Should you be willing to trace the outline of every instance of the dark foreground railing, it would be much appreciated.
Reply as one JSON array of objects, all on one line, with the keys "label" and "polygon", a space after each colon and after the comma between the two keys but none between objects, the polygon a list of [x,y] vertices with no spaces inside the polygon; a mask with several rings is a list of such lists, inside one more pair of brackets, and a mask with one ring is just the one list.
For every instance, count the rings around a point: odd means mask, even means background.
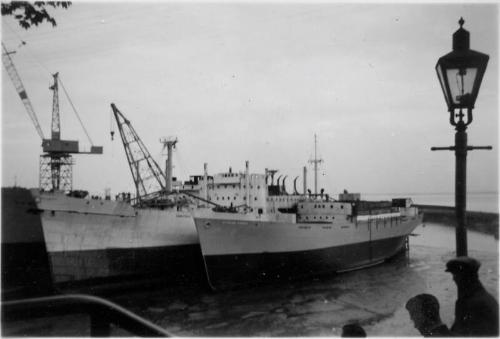
[{"label": "dark foreground railing", "polygon": [[61,295],[19,300],[10,301],[2,303],[2,317],[3,327],[8,321],[25,320],[39,318],[77,314],[86,314],[90,316],[90,335],[93,337],[106,337],[111,335],[111,324],[128,331],[136,336],[153,337],[168,337],[172,336],[167,331],[131,312],[107,300],[97,297],[86,295],[76,295]]}]

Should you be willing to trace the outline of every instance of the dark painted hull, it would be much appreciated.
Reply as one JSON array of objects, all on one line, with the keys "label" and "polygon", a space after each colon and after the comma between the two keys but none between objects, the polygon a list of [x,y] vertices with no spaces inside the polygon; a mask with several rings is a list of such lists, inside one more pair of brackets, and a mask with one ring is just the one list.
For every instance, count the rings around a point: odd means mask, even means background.
[{"label": "dark painted hull", "polygon": [[52,292],[52,278],[50,274],[47,252],[44,239],[40,216],[34,212],[36,208],[35,200],[28,189],[19,187],[2,187],[1,192],[2,201],[1,214],[1,270],[2,300],[29,296],[44,295]]},{"label": "dark painted hull", "polygon": [[397,254],[405,248],[406,236],[396,237],[369,242],[359,243],[316,250],[279,253],[268,253],[208,256],[204,256],[210,286],[214,289],[220,289],[253,283],[259,283],[283,280],[291,280],[303,277],[314,276],[360,268],[380,263]]}]

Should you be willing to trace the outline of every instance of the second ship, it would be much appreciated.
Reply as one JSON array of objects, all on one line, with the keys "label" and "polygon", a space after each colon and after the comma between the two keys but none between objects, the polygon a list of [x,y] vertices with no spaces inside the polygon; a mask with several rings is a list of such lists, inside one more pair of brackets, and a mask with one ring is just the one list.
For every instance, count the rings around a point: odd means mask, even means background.
[{"label": "second ship", "polygon": [[[399,198],[388,201],[361,201],[361,195],[344,192],[335,200],[325,194],[306,194],[306,185],[302,195],[295,194],[289,195],[281,189],[267,185],[269,173],[248,175],[248,171],[233,179],[234,184],[239,185],[244,193],[241,209],[207,209],[195,211],[195,220],[209,284],[212,289],[222,289],[239,285],[308,277],[363,268],[381,263],[402,251],[407,244],[408,237],[415,228],[422,223],[423,215],[413,206],[410,198]],[[291,203],[292,207],[282,205]]]}]

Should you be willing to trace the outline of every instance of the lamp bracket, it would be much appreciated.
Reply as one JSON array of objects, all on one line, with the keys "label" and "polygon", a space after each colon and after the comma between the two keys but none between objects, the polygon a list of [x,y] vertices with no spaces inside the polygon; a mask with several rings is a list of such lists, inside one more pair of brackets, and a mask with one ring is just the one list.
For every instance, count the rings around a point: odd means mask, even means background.
[{"label": "lamp bracket", "polygon": [[[457,112],[455,109],[451,109],[450,112],[450,123],[451,125],[456,127],[457,131],[461,129],[465,130],[467,126],[471,123],[472,123],[473,118],[472,113],[472,109],[467,107],[467,111],[465,115],[460,108]],[[466,119],[464,119],[465,117],[466,115]]]},{"label": "lamp bracket", "polygon": [[[474,150],[491,150],[494,148],[491,146],[467,146],[467,150],[469,151]],[[435,151],[444,150],[454,151],[455,150],[455,146],[451,146],[447,147],[431,147],[431,151]]]}]

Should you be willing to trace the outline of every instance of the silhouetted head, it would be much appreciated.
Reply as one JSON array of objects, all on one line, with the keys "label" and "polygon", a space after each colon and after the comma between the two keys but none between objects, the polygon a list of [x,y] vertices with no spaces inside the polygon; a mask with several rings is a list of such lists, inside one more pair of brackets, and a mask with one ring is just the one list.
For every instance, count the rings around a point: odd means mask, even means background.
[{"label": "silhouetted head", "polygon": [[475,259],[466,256],[463,256],[452,259],[447,262],[445,271],[450,272],[453,274],[465,274],[463,275],[477,274],[479,268],[481,263]]},{"label": "silhouetted head", "polygon": [[427,294],[420,294],[415,296],[408,300],[406,304],[406,308],[408,311],[411,319],[414,323],[415,328],[417,329],[424,335],[431,329],[435,326],[441,323],[439,312],[439,303],[437,299],[433,295]]},{"label": "silhouetted head", "polygon": [[447,262],[445,271],[450,272],[453,276],[453,280],[458,284],[459,284],[465,281],[469,281],[478,277],[478,270],[481,264],[480,262],[475,259],[466,256],[462,256],[453,259]]},{"label": "silhouetted head", "polygon": [[343,325],[341,337],[366,337],[366,333],[362,327],[358,324],[355,323],[351,324]]}]

